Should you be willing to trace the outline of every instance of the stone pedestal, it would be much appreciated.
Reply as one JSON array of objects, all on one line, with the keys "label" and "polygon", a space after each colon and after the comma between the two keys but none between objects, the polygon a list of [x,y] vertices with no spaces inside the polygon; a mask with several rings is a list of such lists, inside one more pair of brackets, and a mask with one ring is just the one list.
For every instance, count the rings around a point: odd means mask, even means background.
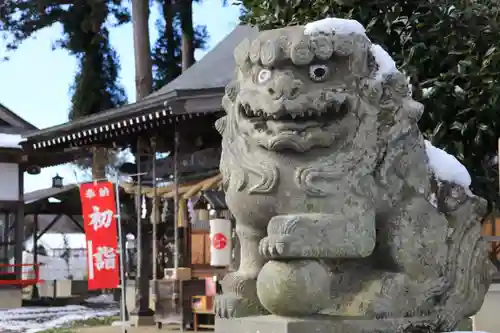
[{"label": "stone pedestal", "polygon": [[317,333],[400,333],[411,324],[417,325],[426,321],[426,318],[396,318],[376,320],[357,317],[345,317],[317,316],[301,318],[293,318],[270,315],[268,316],[260,316],[231,319],[216,319],[215,324],[215,333],[308,333],[312,332]]},{"label": "stone pedestal", "polygon": [[130,322],[131,322],[133,326],[137,327],[146,326],[154,326],[155,322],[153,314],[149,315],[148,314],[144,315],[144,314],[139,315],[135,314],[130,314]]}]

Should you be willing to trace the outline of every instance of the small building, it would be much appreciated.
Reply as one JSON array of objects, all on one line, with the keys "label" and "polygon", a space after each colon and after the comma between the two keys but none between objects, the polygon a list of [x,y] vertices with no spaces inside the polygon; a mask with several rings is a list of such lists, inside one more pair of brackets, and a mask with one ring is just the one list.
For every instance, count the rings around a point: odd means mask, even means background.
[{"label": "small building", "polygon": [[38,130],[35,126],[26,121],[0,103],[0,181],[1,185],[0,190],[0,308],[21,307],[21,286],[18,282],[22,280],[22,258],[24,234],[24,204],[23,200],[24,182],[24,155],[20,143],[24,134],[31,131]]},{"label": "small building", "polygon": [[[152,223],[149,215],[138,214],[137,228],[141,228],[144,239],[140,239],[143,265],[137,280],[149,279],[153,270],[150,265],[152,242],[159,241],[168,253],[170,232],[177,230],[180,240],[181,263],[198,277],[211,276],[214,270],[221,271],[209,265],[207,223],[184,223],[190,201],[213,191],[220,192],[220,177],[218,170],[221,147],[221,138],[214,125],[215,120],[224,114],[222,110],[222,99],[226,86],[235,76],[234,48],[246,38],[253,39],[258,33],[258,29],[248,26],[238,26],[222,41],[200,60],[185,72],[167,85],[144,99],[128,105],[60,125],[26,134],[23,146],[29,159],[41,167],[62,163],[64,157],[56,158],[61,152],[74,153],[72,159],[76,159],[78,154],[87,154],[93,146],[129,148],[136,157],[136,163],[128,166],[126,172],[132,175],[129,184],[125,184],[138,198],[136,202],[145,202],[144,206],[157,205],[160,197],[164,207],[171,207],[173,202],[177,201],[180,214],[173,219],[179,223]],[[140,282],[138,286],[136,308],[139,316],[147,317],[152,315],[148,294],[148,284]],[[206,290],[203,281],[193,279],[182,283],[186,286],[182,304],[190,311],[191,294]],[[167,239],[152,240],[150,235],[158,232]],[[168,158],[156,160],[157,153],[170,152]],[[177,175],[178,192],[173,189],[173,174]],[[159,187],[155,186],[159,178],[168,185]],[[51,155],[47,160],[38,157]],[[142,204],[135,211],[143,211]],[[72,160],[66,155],[65,163]],[[203,246],[198,245],[203,238]]]}]

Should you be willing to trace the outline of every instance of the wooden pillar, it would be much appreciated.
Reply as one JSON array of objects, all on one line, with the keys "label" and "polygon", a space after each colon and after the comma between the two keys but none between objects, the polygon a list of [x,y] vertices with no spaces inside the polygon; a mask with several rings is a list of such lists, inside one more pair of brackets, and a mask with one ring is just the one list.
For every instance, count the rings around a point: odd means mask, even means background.
[{"label": "wooden pillar", "polygon": [[[4,219],[4,223],[5,225],[3,231],[3,240],[4,244],[2,250],[3,250],[1,256],[2,260],[1,264],[9,264],[9,253],[10,243],[9,245],[10,234],[12,230],[10,216],[8,211],[2,211],[2,214]],[[7,271],[8,267],[2,268]]]},{"label": "wooden pillar", "polygon": [[[15,245],[14,252],[15,264],[23,264],[23,254],[24,232],[25,225],[24,220],[24,186],[23,167],[19,164],[18,171],[18,200],[16,206],[16,211],[14,216],[15,230]],[[17,279],[22,279],[22,267],[17,265],[15,271]]]},{"label": "wooden pillar", "polygon": [[[39,271],[37,266],[38,264],[38,233],[39,227],[38,214],[34,214],[34,221],[33,242],[33,263],[34,265],[33,270],[38,270],[39,275]],[[32,288],[32,294],[31,298],[33,299],[37,299],[40,297],[38,287],[36,283]]]},{"label": "wooden pillar", "polygon": [[140,137],[137,142],[136,164],[137,166],[137,188],[136,197],[137,231],[136,240],[137,256],[135,296],[135,308],[131,313],[135,318],[135,325],[146,325],[153,324],[152,321],[146,318],[154,316],[154,311],[149,308],[150,291],[149,274],[151,270],[149,263],[150,255],[148,236],[144,229],[143,220],[141,215],[142,213],[141,176],[140,175],[142,171],[140,167],[141,162],[142,143]]}]

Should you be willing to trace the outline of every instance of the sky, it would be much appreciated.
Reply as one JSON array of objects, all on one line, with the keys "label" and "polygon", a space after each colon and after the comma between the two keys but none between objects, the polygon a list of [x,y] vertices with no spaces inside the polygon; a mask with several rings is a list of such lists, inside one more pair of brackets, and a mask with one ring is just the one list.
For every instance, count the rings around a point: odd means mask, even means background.
[{"label": "sky", "polygon": [[[52,45],[61,36],[61,26],[57,25],[40,31],[34,38],[25,41],[18,50],[10,54],[10,60],[6,62],[0,62],[0,103],[26,120],[41,129],[61,124],[67,122],[67,116],[70,105],[69,87],[73,81],[76,68],[76,60],[64,50],[52,50]],[[206,25],[210,36],[207,50],[195,52],[198,60],[219,42],[238,24],[239,8],[234,6],[222,7],[222,0],[204,0],[202,4],[193,4],[193,19],[196,25]],[[110,38],[113,46],[119,55],[121,67],[121,83],[125,88],[130,102],[135,101],[135,78],[132,27],[130,23],[110,30]],[[35,176],[25,175],[25,192],[51,187],[52,177],[58,174],[64,178],[64,183],[68,184],[80,181],[72,165],[44,168],[41,174]],[[150,19],[150,37],[152,46],[157,37],[155,22],[158,17],[158,11],[153,7]],[[0,53],[5,49],[0,43]]]}]

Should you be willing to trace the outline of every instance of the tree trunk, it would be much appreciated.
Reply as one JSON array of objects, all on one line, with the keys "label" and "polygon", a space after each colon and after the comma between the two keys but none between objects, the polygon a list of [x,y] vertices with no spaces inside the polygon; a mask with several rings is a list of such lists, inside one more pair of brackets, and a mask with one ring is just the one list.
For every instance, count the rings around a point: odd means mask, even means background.
[{"label": "tree trunk", "polygon": [[[149,28],[148,24],[149,14],[149,0],[132,0],[132,19],[134,40],[136,93],[136,101],[139,101],[152,93],[152,67],[151,52],[149,38]],[[148,244],[147,240],[142,231],[142,221],[138,218],[137,229],[138,254],[137,257],[138,263],[137,268],[135,292],[136,290],[135,305],[135,309],[131,312],[139,317],[151,317],[155,312],[149,308],[150,291],[149,284],[149,274],[151,269],[147,262],[138,262],[144,260],[144,256],[149,254],[149,251],[145,251],[142,244]],[[137,204],[137,213],[140,217],[140,204]],[[136,199],[140,203],[140,195],[136,194]],[[136,159],[137,166],[141,162]],[[136,148],[140,153],[140,146]]]},{"label": "tree trunk", "polygon": [[136,97],[137,102],[152,93],[152,66],[150,50],[149,31],[148,21],[149,17],[149,0],[132,0],[132,18],[134,41],[135,65]]},{"label": "tree trunk", "polygon": [[182,2],[180,5],[180,15],[182,34],[182,70],[183,72],[193,65],[195,61],[194,56],[194,44],[193,46],[194,36],[192,4],[194,2],[191,0],[182,0]]},{"label": "tree trunk", "polygon": [[176,45],[174,27],[174,8],[172,0],[164,0],[163,7],[163,14],[165,22],[165,28],[164,37],[167,42],[167,54],[168,78],[167,82],[171,81],[175,78],[176,68],[177,64],[175,58]]}]

